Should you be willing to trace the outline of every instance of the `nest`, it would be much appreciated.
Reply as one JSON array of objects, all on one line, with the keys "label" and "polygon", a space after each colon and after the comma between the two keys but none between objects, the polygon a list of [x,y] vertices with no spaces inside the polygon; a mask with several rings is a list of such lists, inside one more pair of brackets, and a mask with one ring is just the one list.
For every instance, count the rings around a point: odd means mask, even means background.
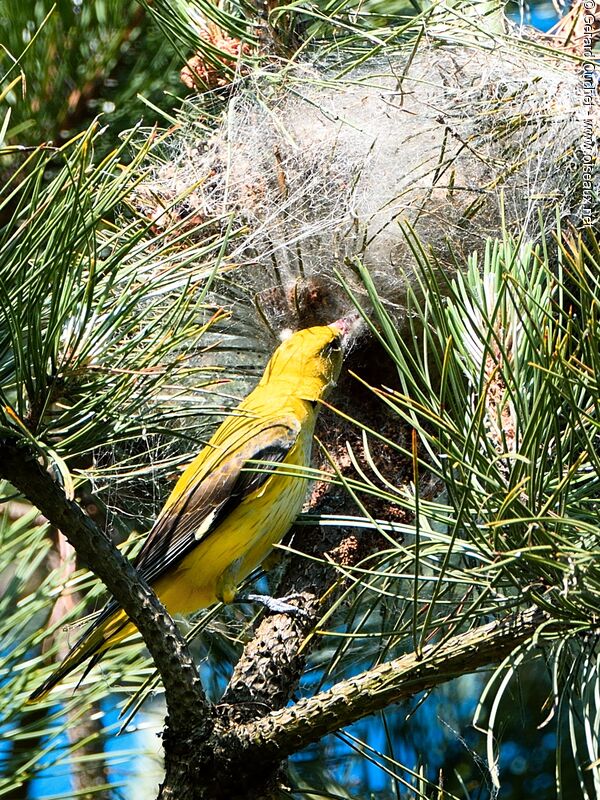
[{"label": "nest", "polygon": [[294,65],[277,74],[262,71],[251,76],[232,95],[218,127],[198,137],[197,119],[187,119],[170,139],[171,157],[137,191],[136,206],[160,228],[177,219],[190,226],[190,237],[200,221],[222,232],[228,223],[236,233],[227,244],[228,279],[215,283],[215,303],[235,309],[244,306],[246,327],[236,319],[236,336],[264,343],[264,317],[273,331],[334,319],[350,306],[341,282],[366,299],[353,266],[359,258],[367,267],[381,298],[399,324],[403,317],[406,286],[414,271],[414,255],[405,234],[411,227],[442,269],[456,269],[490,237],[497,236],[504,225],[530,239],[540,235],[540,219],[548,233],[560,223],[583,226],[581,142],[584,125],[592,125],[595,143],[600,126],[598,107],[583,104],[580,68],[567,53],[540,48],[519,38],[461,41],[443,34],[411,50],[397,46],[349,70],[339,63]]}]

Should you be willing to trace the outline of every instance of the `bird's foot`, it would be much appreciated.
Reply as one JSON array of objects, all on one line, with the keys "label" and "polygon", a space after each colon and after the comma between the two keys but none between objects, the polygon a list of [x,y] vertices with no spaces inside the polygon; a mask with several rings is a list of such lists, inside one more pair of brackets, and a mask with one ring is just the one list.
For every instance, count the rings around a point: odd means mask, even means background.
[{"label": "bird's foot", "polygon": [[302,598],[302,594],[291,594],[282,598],[275,598],[268,595],[249,594],[246,599],[251,602],[255,602],[263,605],[266,610],[273,614],[286,614],[292,616],[308,618],[310,615],[306,610],[288,602],[290,600]]}]

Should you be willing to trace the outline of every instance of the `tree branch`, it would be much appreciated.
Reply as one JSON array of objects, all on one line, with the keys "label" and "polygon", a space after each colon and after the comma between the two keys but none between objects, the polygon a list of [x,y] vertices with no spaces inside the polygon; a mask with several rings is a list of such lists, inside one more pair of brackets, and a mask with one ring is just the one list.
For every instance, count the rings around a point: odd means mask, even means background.
[{"label": "tree branch", "polygon": [[0,474],[19,490],[42,512],[47,519],[65,535],[88,566],[98,575],[138,628],[153,658],[164,684],[171,734],[185,735],[194,728],[199,736],[210,728],[210,713],[195,666],[185,642],[176,626],[152,590],[140,577],[134,568],[75,502],[68,500],[64,492],[44,468],[28,444],[22,444],[14,440],[0,439]]},{"label": "tree branch", "polygon": [[233,729],[230,733],[231,741],[225,745],[228,750],[240,750],[255,763],[284,758],[329,734],[381,709],[461,675],[498,662],[507,656],[519,645],[532,636],[547,617],[536,607],[503,620],[490,623],[453,637],[442,643],[428,645],[420,656],[412,652],[335,685],[330,689],[310,698],[304,698],[294,705],[274,712],[254,722]]}]

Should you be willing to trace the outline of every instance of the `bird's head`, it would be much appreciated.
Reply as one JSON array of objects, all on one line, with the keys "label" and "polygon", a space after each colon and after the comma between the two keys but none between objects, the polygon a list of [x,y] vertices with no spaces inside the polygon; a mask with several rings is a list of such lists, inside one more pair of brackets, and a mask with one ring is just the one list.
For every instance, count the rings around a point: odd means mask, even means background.
[{"label": "bird's head", "polygon": [[269,361],[259,385],[286,385],[290,393],[304,400],[315,401],[325,397],[338,379],[343,361],[344,353],[356,322],[354,318],[345,317],[329,325],[311,327],[293,333],[280,344]]}]

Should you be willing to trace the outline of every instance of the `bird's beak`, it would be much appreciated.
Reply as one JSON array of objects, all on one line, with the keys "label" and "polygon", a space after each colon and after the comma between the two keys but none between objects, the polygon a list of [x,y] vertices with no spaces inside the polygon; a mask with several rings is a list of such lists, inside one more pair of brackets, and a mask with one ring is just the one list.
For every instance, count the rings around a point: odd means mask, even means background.
[{"label": "bird's beak", "polygon": [[362,327],[362,320],[359,314],[355,312],[347,315],[337,320],[328,326],[342,334],[342,339],[341,343],[344,351],[348,348],[349,344],[354,340]]}]

